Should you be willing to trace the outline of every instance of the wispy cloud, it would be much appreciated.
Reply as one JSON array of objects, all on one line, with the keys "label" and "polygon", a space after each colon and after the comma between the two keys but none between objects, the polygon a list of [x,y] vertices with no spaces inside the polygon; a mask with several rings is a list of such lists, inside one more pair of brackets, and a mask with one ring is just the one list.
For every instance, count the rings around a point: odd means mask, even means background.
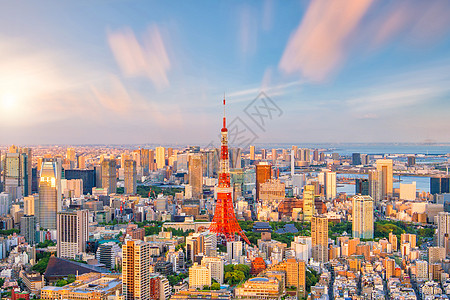
[{"label": "wispy cloud", "polygon": [[299,72],[304,76],[314,81],[322,81],[341,64],[346,55],[346,43],[371,5],[372,0],[337,0],[333,1],[321,0],[312,1],[300,25],[290,38],[279,65],[280,69],[287,73]]},{"label": "wispy cloud", "polygon": [[327,79],[343,65],[350,55],[360,55],[370,50],[378,49],[388,43],[405,42],[427,46],[450,30],[450,2],[445,0],[427,1],[409,1],[376,2],[372,0],[338,0],[332,1],[319,0],[311,2],[301,22],[290,38],[279,64],[279,69],[287,74],[299,73],[304,77],[312,81],[319,82]]},{"label": "wispy cloud", "polygon": [[168,73],[171,67],[171,63],[162,37],[159,28],[155,25],[148,27],[147,33],[143,37],[142,42],[139,42],[133,31],[129,28],[124,29],[108,33],[108,39],[110,47],[124,75],[130,77],[147,76],[159,90],[170,86],[168,77]]},{"label": "wispy cloud", "polygon": [[239,44],[241,48],[242,53],[246,55],[248,54],[252,54],[256,51],[258,38],[258,20],[251,7],[246,5],[240,9],[239,16]]},{"label": "wispy cloud", "polygon": [[424,43],[428,43],[438,38],[450,30],[450,18],[447,17],[450,13],[450,2],[445,0],[425,1],[406,1],[395,1],[383,9],[381,9],[379,14],[364,29],[365,33],[374,37],[372,40],[374,45],[379,47],[395,39],[398,40],[411,42],[415,44]]}]

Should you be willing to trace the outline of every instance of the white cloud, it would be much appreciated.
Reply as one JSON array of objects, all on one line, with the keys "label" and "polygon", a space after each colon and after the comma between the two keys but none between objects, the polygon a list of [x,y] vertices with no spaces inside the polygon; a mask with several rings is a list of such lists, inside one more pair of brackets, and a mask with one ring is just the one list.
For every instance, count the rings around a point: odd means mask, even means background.
[{"label": "white cloud", "polygon": [[152,81],[156,88],[161,89],[169,87],[170,85],[168,77],[168,73],[171,68],[171,63],[166,50],[166,46],[161,35],[159,28],[155,25],[148,27],[147,33],[143,36],[143,42],[139,42],[133,31],[129,27],[118,31],[108,33],[108,39],[110,47],[123,73],[129,77],[137,77],[144,76],[148,78]]}]

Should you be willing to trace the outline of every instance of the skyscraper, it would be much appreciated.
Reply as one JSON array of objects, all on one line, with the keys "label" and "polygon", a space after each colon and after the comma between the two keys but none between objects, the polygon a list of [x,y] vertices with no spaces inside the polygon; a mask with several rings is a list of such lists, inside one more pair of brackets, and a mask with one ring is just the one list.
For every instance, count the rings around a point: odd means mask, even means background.
[{"label": "skyscraper", "polygon": [[355,181],[355,194],[358,195],[358,194],[365,195],[369,195],[369,180],[364,178],[356,178]]},{"label": "skyscraper", "polygon": [[140,158],[141,166],[143,169],[143,175],[148,175],[149,173],[150,166],[149,157],[149,149],[140,149]]},{"label": "skyscraper", "polygon": [[2,165],[3,175],[3,191],[9,194],[13,201],[22,197],[24,193],[23,183],[23,173],[27,169],[24,169],[24,165],[23,160],[26,156],[19,153],[17,147],[10,147],[9,152],[5,153],[3,157]]},{"label": "skyscraper", "polygon": [[261,149],[261,158],[262,160],[266,160],[267,158],[267,154],[266,149]]},{"label": "skyscraper", "polygon": [[156,147],[156,151],[155,149],[156,155],[156,163],[157,169],[161,169],[165,167],[166,166],[165,159],[165,148],[163,147]]},{"label": "skyscraper", "polygon": [[335,198],[336,198],[337,191],[336,180],[336,172],[332,172],[328,171],[327,173],[326,171],[326,196],[327,200],[331,200]]},{"label": "skyscraper", "polygon": [[259,200],[259,198],[260,184],[264,183],[270,179],[271,179],[272,168],[270,164],[266,162],[260,162],[260,163],[256,165],[256,199]]},{"label": "skyscraper", "polygon": [[125,194],[132,195],[136,194],[137,190],[137,174],[136,161],[132,160],[125,160],[124,171],[124,190]]},{"label": "skyscraper", "polygon": [[125,300],[148,300],[152,299],[150,295],[151,294],[150,277],[150,244],[139,240],[127,240],[122,247],[123,256],[122,269],[122,281],[123,295]]},{"label": "skyscraper", "polygon": [[76,163],[77,159],[76,158],[76,152],[74,148],[67,148],[66,153],[66,158],[71,162]]},{"label": "skyscraper", "polygon": [[445,247],[445,239],[446,235],[450,237],[450,213],[446,212],[439,212],[436,218],[437,218],[437,229],[436,233],[437,241],[437,246],[441,247]]},{"label": "skyscraper", "polygon": [[149,152],[149,171],[154,171],[156,170],[155,155],[155,151],[152,149],[150,149]]},{"label": "skyscraper", "polygon": [[311,226],[312,250],[313,258],[315,261],[323,263],[328,261],[328,220],[326,216],[322,215],[317,215],[317,214],[312,217],[311,222]]},{"label": "skyscraper", "polygon": [[88,228],[89,224],[88,217],[88,210],[79,210],[75,211],[62,211],[57,213],[57,257],[75,259],[75,256],[80,253],[85,252],[86,247],[86,243],[88,240]]},{"label": "skyscraper", "polygon": [[430,193],[434,195],[437,194],[450,193],[450,177],[448,176],[438,176],[434,177],[430,177]]},{"label": "skyscraper", "polygon": [[39,226],[45,229],[57,229],[57,212],[61,210],[62,203],[61,198],[62,191],[61,190],[61,164],[60,160],[45,159],[42,164],[39,185],[38,218]]},{"label": "skyscraper", "polygon": [[304,220],[307,221],[311,221],[311,219],[315,212],[315,208],[314,204],[315,200],[315,189],[313,185],[306,185],[305,187],[304,185],[303,196],[303,210]]},{"label": "skyscraper", "polygon": [[203,171],[202,154],[200,153],[194,153],[189,155],[189,184],[192,188],[192,197],[195,199],[200,199],[202,198],[203,190]]},{"label": "skyscraper", "polygon": [[295,151],[293,148],[291,151],[290,162],[291,166],[290,167],[291,175],[291,179],[294,175],[295,171]]},{"label": "skyscraper", "polygon": [[391,196],[393,192],[393,161],[390,159],[378,159],[376,162],[378,172],[379,171],[381,171],[381,180],[380,184],[381,188],[381,197]]},{"label": "skyscraper", "polygon": [[29,245],[33,245],[35,244],[36,224],[36,219],[34,215],[25,215],[21,217],[20,222],[20,230],[21,230],[20,234],[23,235],[26,241]]},{"label": "skyscraper", "polygon": [[255,146],[250,146],[250,160],[255,160]]},{"label": "skyscraper", "polygon": [[352,165],[361,165],[361,157],[360,153],[353,153],[352,156]]},{"label": "skyscraper", "polygon": [[372,198],[377,206],[380,201],[381,201],[382,197],[381,185],[382,179],[382,172],[378,170],[369,170],[369,194]]},{"label": "skyscraper", "polygon": [[271,154],[272,152],[272,160],[275,165],[277,158],[277,151],[276,149],[272,149]]},{"label": "skyscraper", "polygon": [[23,171],[22,170],[23,190],[23,196],[27,196],[32,194],[32,149],[30,148],[21,148],[20,151],[22,159],[21,167]]},{"label": "skyscraper", "polygon": [[116,165],[116,161],[113,157],[108,159],[104,159],[101,163],[101,186],[102,188],[106,188],[108,192],[108,194],[115,193],[116,193],[117,187]]},{"label": "skyscraper", "polygon": [[373,208],[373,199],[369,196],[358,195],[353,197],[352,210],[352,224],[353,238],[369,239],[373,238],[374,231]]}]

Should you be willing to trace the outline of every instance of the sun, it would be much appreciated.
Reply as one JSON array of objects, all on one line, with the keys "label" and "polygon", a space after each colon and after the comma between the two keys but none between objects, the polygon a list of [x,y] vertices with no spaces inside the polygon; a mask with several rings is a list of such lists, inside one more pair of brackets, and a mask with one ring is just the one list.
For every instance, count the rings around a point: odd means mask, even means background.
[{"label": "sun", "polygon": [[10,109],[14,107],[16,103],[16,98],[13,94],[9,93],[5,93],[1,98],[1,104],[4,109]]}]

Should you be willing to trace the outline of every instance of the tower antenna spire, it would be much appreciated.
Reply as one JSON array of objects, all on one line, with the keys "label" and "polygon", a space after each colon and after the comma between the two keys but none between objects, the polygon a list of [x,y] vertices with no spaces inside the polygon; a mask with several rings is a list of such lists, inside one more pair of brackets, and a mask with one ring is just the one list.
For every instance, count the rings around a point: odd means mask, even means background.
[{"label": "tower antenna spire", "polygon": [[225,108],[226,102],[225,97],[225,93],[224,91],[223,106],[223,128],[226,128],[226,119]]}]

